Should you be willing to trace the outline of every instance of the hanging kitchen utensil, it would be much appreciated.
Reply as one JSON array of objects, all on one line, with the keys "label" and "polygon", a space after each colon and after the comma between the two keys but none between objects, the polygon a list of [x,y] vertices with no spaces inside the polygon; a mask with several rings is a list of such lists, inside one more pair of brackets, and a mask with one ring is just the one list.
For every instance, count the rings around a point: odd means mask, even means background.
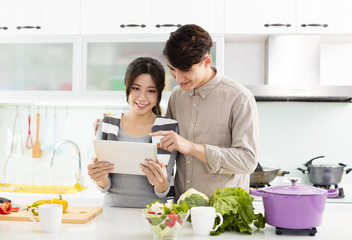
[{"label": "hanging kitchen utensil", "polygon": [[36,135],[36,140],[33,146],[32,153],[32,157],[35,158],[41,158],[41,152],[39,139],[39,135],[40,119],[40,115],[38,111],[37,116],[37,120],[36,118],[37,122]]},{"label": "hanging kitchen utensil", "polygon": [[46,108],[46,112],[44,116],[44,127],[42,132],[43,137],[43,141],[41,145],[41,150],[44,151],[49,150],[50,148],[49,137],[50,139],[48,128],[49,130],[48,125],[48,117],[47,110]]},{"label": "hanging kitchen utensil", "polygon": [[33,146],[33,141],[32,141],[30,128],[31,122],[31,116],[29,112],[28,117],[28,136],[26,142],[26,147],[27,149],[31,149]]},{"label": "hanging kitchen utensil", "polygon": [[304,173],[308,173],[308,175],[310,182],[316,185],[322,185],[320,186],[329,185],[337,185],[341,181],[344,171],[347,175],[351,170],[352,172],[352,168],[351,168],[344,170],[345,164],[341,163],[335,164],[314,164],[313,166],[313,161],[320,158],[324,158],[324,156],[319,156],[310,160],[306,163],[303,165],[307,167],[307,170],[300,168],[296,168],[299,170],[303,172]]},{"label": "hanging kitchen utensil", "polygon": [[21,134],[22,133],[21,129],[17,132],[19,132],[19,136],[16,136],[16,127],[18,123],[20,128],[21,125],[20,120],[20,116],[18,112],[18,107],[14,122],[12,134],[12,138],[10,148],[10,153],[8,157],[6,159],[4,167],[3,174],[4,182],[6,178],[6,171],[8,163],[10,159],[14,160],[15,158],[14,156],[17,151],[18,144],[16,144],[17,141],[15,140],[19,138],[20,142],[20,146],[21,154],[24,155],[24,147],[23,140]]}]

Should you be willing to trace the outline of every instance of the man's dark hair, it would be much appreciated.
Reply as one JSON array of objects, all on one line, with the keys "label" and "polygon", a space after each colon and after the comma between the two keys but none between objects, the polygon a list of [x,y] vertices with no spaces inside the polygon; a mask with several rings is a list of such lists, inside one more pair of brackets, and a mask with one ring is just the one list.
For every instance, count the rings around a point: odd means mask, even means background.
[{"label": "man's dark hair", "polygon": [[174,32],[171,33],[169,38],[164,48],[163,53],[173,67],[177,68],[183,71],[187,71],[195,64],[199,63],[203,60],[205,55],[210,52],[210,50],[213,44],[212,39],[208,32],[199,26],[194,24],[190,24],[188,25],[184,25],[179,28]]}]

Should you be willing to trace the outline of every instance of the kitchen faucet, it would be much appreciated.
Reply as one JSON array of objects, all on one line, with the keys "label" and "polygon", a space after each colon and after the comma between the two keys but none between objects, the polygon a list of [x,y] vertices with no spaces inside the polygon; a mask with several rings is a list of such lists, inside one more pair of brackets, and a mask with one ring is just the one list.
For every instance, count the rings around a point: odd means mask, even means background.
[{"label": "kitchen faucet", "polygon": [[81,157],[80,150],[77,144],[70,140],[65,140],[58,142],[53,148],[52,155],[51,153],[50,160],[50,167],[53,167],[53,162],[55,154],[55,153],[60,146],[66,143],[71,143],[69,144],[73,145],[77,152],[78,156],[79,163],[78,174],[75,174],[76,180],[76,184],[75,186],[80,192],[83,188],[83,179],[81,167]]}]

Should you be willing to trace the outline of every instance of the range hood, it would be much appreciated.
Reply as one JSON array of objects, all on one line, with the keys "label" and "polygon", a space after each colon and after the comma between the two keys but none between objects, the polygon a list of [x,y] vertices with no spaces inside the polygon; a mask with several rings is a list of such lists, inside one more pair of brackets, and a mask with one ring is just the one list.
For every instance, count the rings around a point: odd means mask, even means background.
[{"label": "range hood", "polygon": [[[245,85],[252,92],[258,101],[319,101],[352,102],[352,79],[350,85],[337,85],[329,83],[322,84],[320,75],[321,71],[320,67],[321,59],[321,35],[269,35],[266,41],[265,80],[264,85]],[[331,78],[331,83],[335,80]]]}]

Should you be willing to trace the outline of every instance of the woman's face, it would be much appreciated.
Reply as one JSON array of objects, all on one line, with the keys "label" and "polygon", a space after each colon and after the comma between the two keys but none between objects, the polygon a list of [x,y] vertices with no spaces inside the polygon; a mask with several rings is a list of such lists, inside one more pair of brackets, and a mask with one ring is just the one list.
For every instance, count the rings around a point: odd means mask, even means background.
[{"label": "woman's face", "polygon": [[151,75],[147,74],[140,74],[134,81],[131,87],[129,96],[128,97],[128,102],[130,106],[130,110],[131,110],[138,114],[144,114],[148,113],[153,110],[151,109],[157,104],[158,98],[158,92],[155,84],[153,80],[152,79]]}]

